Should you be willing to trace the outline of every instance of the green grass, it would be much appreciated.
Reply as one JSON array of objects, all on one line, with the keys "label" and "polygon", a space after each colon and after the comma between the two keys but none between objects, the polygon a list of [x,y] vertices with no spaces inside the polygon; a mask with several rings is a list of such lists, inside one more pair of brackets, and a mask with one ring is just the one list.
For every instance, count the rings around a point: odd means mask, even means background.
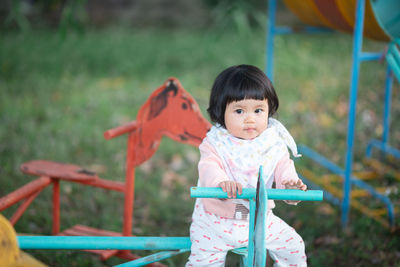
[{"label": "green grass", "polygon": [[[152,91],[171,75],[179,78],[185,89],[195,97],[205,115],[210,87],[217,74],[230,65],[243,63],[252,64],[264,69],[265,34],[261,30],[246,34],[212,31],[172,31],[150,30],[146,31],[113,28],[69,35],[63,40],[57,32],[37,31],[22,34],[9,32],[2,33],[0,51],[0,197],[33,179],[19,171],[19,164],[34,159],[43,159],[78,164],[100,173],[102,178],[123,181],[126,137],[121,137],[107,141],[103,137],[104,131],[135,119],[136,112]],[[286,124],[298,142],[310,146],[342,166],[346,149],[347,105],[351,64],[352,37],[341,34],[278,36],[276,40],[275,84],[281,103],[277,117]],[[350,223],[345,232],[341,229],[339,208],[325,203],[302,203],[298,208],[279,203],[275,212],[295,227],[305,240],[310,266],[395,266],[400,260],[398,237],[366,217],[354,211],[350,212]],[[196,184],[198,152],[195,148],[175,143],[165,138],[155,156],[144,166],[137,169],[135,211],[133,226],[135,235],[172,236],[187,235],[194,201],[189,198],[189,187]],[[121,230],[123,198],[121,194],[76,184],[62,183],[61,212],[62,230],[77,223],[117,231]],[[357,168],[369,138],[380,137],[385,67],[381,62],[369,62],[361,66],[355,154]],[[51,234],[51,189],[45,189],[33,203],[15,227],[19,233]],[[115,258],[102,262],[96,257],[85,252],[59,251],[32,251],[31,254],[51,266],[111,266],[123,261]],[[393,94],[391,143],[399,148],[400,133],[398,121],[398,84],[396,83]],[[182,266],[187,258],[187,254],[163,262],[171,266]],[[383,44],[365,41],[365,50],[383,49]],[[229,266],[234,266],[237,258],[229,254]],[[1,213],[10,218],[14,207]],[[298,160],[298,170],[304,166],[303,161]],[[171,176],[173,183],[165,183]]]}]

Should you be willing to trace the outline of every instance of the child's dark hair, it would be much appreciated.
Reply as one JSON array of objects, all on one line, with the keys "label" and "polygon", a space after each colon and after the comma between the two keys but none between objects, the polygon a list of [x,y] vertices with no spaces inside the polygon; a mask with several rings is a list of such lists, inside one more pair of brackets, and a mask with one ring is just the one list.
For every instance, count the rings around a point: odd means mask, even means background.
[{"label": "child's dark hair", "polygon": [[279,101],[274,88],[271,82],[265,74],[265,73],[255,66],[242,64],[242,65],[233,66],[226,69],[218,75],[212,87],[209,102],[208,112],[212,121],[225,127],[225,123],[224,118],[226,106],[228,104],[235,101],[239,101],[245,99],[251,99],[262,100],[267,99],[269,108],[269,117],[273,115],[277,110],[279,106]]}]

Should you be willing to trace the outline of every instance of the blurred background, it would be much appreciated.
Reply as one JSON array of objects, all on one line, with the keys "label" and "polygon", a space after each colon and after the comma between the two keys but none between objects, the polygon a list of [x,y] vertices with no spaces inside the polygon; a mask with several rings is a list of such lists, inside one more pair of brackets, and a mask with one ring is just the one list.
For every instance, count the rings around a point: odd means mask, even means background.
[{"label": "blurred background", "polygon": [[[136,0],[60,1],[54,0],[0,1],[0,197],[33,180],[33,176],[24,175],[19,168],[22,163],[36,159],[42,159],[75,164],[97,173],[103,178],[123,182],[125,175],[126,135],[106,141],[102,132],[135,120],[138,110],[152,92],[171,76],[177,77],[185,89],[196,99],[206,119],[210,88],[217,74],[227,67],[236,64],[251,64],[265,70],[267,1],[261,0]],[[331,31],[319,34],[301,33],[275,36],[274,84],[281,102],[277,117],[285,124],[299,144],[310,146],[342,167],[345,159],[349,88],[351,72],[353,35],[341,32]],[[397,266],[400,261],[400,242],[397,234],[356,210],[351,210],[348,227],[342,228],[340,222],[340,208],[326,201],[318,203],[305,202],[295,207],[279,202],[274,212],[295,228],[305,240],[309,266]],[[133,234],[140,236],[188,236],[194,201],[189,196],[189,188],[197,183],[198,150],[194,147],[177,143],[165,137],[154,157],[136,169],[135,206],[133,220]],[[66,182],[61,184],[61,230],[78,223],[114,231],[122,231],[123,194]],[[361,169],[365,148],[370,138],[381,138],[386,63],[382,60],[361,64],[357,115],[354,170]],[[33,202],[15,226],[16,232],[43,235],[51,234],[52,191],[47,187]],[[115,257],[102,261],[95,255],[78,251],[58,251],[30,250],[30,254],[50,266],[111,266],[125,261]],[[399,102],[399,86],[395,81],[392,97],[391,146],[400,147]],[[300,27],[305,25],[279,0],[276,24]],[[364,50],[379,51],[387,50],[387,43],[364,38]],[[183,266],[189,253],[163,261],[166,266]],[[399,205],[398,182],[394,182],[391,198]],[[227,266],[237,266],[239,258],[229,253]],[[296,161],[297,169],[312,168],[301,159]],[[12,207],[1,212],[9,218],[17,208]],[[137,255],[148,255],[138,250]]]}]

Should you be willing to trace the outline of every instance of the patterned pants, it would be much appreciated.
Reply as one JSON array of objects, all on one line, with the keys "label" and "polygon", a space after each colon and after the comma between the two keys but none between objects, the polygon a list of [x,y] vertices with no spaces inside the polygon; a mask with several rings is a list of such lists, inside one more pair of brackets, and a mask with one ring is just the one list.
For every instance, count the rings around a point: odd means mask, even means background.
[{"label": "patterned pants", "polygon": [[[248,221],[228,219],[209,213],[204,210],[200,201],[197,201],[190,230],[190,235],[192,244],[191,251],[186,267],[197,267],[201,266],[218,267],[224,266],[227,252],[232,249],[243,247],[248,245]],[[307,265],[304,244],[302,239],[295,230],[278,217],[269,210],[267,218],[267,226],[266,245],[269,255],[274,261],[274,267],[295,266],[302,267]]]}]

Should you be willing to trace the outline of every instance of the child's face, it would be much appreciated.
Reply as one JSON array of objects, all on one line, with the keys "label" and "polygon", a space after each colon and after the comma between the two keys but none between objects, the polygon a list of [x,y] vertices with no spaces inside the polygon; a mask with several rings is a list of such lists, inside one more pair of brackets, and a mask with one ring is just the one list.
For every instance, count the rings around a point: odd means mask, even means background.
[{"label": "child's face", "polygon": [[245,100],[235,101],[227,104],[224,117],[225,119],[225,126],[229,133],[238,138],[249,140],[254,138],[258,136],[267,128],[268,124],[268,112],[269,114],[268,100],[243,99]]}]

